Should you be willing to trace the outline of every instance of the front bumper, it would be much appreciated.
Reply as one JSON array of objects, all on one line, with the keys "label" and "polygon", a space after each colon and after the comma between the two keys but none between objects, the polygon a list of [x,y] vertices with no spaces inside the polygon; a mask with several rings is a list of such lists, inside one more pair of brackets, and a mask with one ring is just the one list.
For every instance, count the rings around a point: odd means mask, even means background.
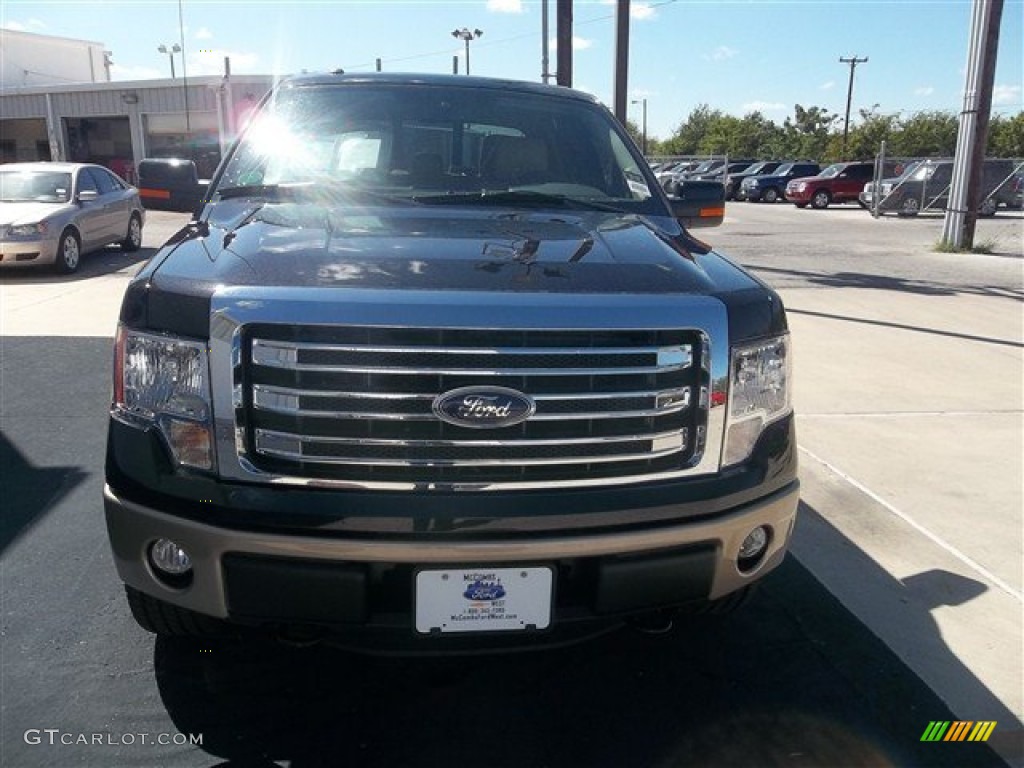
[{"label": "front bumper", "polygon": [[27,240],[0,240],[0,268],[28,266],[36,264],[46,265],[55,263],[58,241],[54,239],[47,239]]},{"label": "front bumper", "polygon": [[[322,626],[337,629],[390,627],[412,635],[413,576],[418,567],[551,566],[555,574],[553,626],[618,617],[720,598],[756,581],[782,562],[791,536],[798,504],[799,484],[795,481],[778,492],[709,519],[598,534],[572,533],[547,536],[428,540],[411,536],[360,538],[286,534],[228,529],[171,515],[122,498],[108,486],[104,494],[107,523],[117,570],[124,583],[160,600],[213,617],[245,624]],[[148,560],[148,550],[157,538],[169,538],[190,552],[194,572],[187,586],[171,586],[155,574]],[[756,565],[743,572],[737,560],[741,542],[756,526],[766,526],[770,532],[767,550]]]}]

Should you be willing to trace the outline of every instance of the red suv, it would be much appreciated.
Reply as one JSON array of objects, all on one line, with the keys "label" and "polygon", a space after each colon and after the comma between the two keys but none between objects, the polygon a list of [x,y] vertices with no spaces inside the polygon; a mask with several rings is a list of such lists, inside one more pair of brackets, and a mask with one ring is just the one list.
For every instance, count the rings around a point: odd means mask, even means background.
[{"label": "red suv", "polygon": [[873,178],[874,164],[870,162],[848,162],[830,165],[815,176],[794,179],[788,182],[785,191],[785,199],[804,209],[809,203],[815,209],[826,209],[830,203],[857,202],[864,185]]}]

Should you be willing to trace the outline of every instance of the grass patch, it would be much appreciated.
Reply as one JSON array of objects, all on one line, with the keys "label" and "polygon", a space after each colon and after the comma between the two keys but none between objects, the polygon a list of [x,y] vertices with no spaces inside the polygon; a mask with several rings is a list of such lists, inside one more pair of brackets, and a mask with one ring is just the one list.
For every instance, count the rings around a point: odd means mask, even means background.
[{"label": "grass patch", "polygon": [[956,247],[951,243],[943,240],[936,241],[933,251],[944,253],[965,253],[990,254],[994,253],[998,246],[998,241],[994,239],[990,238],[984,240],[976,241],[972,248]]}]

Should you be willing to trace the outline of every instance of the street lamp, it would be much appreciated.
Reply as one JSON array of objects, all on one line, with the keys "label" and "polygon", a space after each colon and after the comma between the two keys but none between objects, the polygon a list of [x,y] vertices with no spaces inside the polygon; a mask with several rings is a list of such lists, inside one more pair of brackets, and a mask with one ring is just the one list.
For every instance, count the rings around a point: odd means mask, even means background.
[{"label": "street lamp", "polygon": [[169,48],[165,45],[161,44],[158,48],[158,52],[168,55],[170,62],[170,64],[172,79],[175,79],[174,54],[181,52],[181,48],[178,44],[174,44]]},{"label": "street lamp", "polygon": [[470,52],[469,45],[470,41],[482,36],[483,32],[479,29],[470,30],[465,28],[455,30],[451,33],[453,37],[463,40],[465,44],[466,75],[470,75]]},{"label": "street lamp", "polygon": [[643,98],[639,100],[632,100],[630,104],[642,104],[642,153],[646,159],[647,153],[647,98]]}]

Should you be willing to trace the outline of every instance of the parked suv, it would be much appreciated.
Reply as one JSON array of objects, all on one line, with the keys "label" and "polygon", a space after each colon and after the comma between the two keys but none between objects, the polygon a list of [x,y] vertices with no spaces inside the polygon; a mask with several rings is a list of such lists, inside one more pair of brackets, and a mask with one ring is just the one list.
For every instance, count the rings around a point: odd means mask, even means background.
[{"label": "parked suv", "polygon": [[850,162],[832,164],[814,176],[793,179],[786,184],[785,199],[800,208],[805,208],[809,204],[816,209],[825,209],[832,203],[856,202],[865,182],[873,179],[874,169],[874,162]]},{"label": "parked suv", "polygon": [[[105,511],[114,560],[137,622],[158,634],[218,634],[247,627],[305,640],[327,637],[360,648],[454,652],[558,642],[630,619],[663,622],[679,609],[732,607],[786,554],[798,501],[789,337],[782,302],[771,289],[693,237],[681,226],[689,202],[668,199],[619,122],[592,97],[563,88],[467,77],[339,74],[286,80],[269,95],[218,170],[202,213],[158,252],[128,286],[118,324],[106,466]],[[722,207],[721,183],[706,183],[704,201]]]},{"label": "parked suv", "polygon": [[[944,211],[948,204],[953,172],[953,161],[948,159],[938,160],[929,159],[922,162],[912,171],[895,180],[884,180],[880,188],[879,210],[883,212],[894,212],[904,216],[915,216],[922,210]],[[983,163],[981,199],[977,213],[982,216],[993,216],[1000,207],[1015,208],[1020,206],[1019,177],[1020,165],[1011,160],[990,158]]]},{"label": "parked suv", "polygon": [[751,165],[739,172],[731,172],[726,176],[725,189],[726,200],[736,199],[740,187],[743,181],[747,178],[760,175],[768,175],[775,171],[782,163],[778,161],[762,161]]},{"label": "parked suv", "polygon": [[743,180],[737,197],[748,201],[773,203],[783,198],[784,192],[788,181],[795,178],[816,175],[820,170],[820,166],[814,162],[785,162],[770,174],[749,177]]}]

